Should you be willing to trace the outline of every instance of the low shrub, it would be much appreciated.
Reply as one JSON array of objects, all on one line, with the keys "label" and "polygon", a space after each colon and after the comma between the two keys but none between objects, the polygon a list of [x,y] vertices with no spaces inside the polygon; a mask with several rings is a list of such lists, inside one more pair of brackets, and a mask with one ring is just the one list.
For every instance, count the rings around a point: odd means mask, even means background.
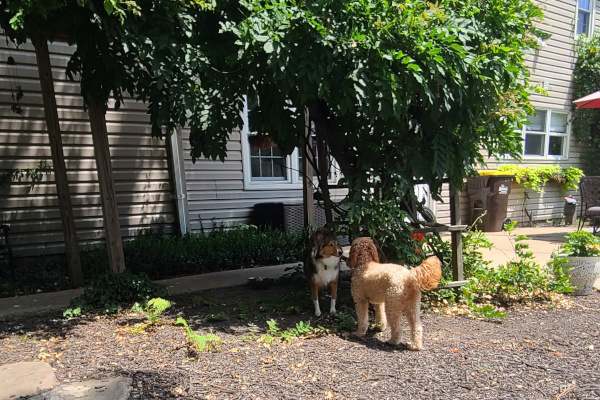
[{"label": "low shrub", "polygon": [[168,289],[163,285],[158,284],[152,281],[144,274],[134,274],[130,271],[126,271],[120,274],[108,273],[100,275],[88,289],[87,287],[82,295],[72,300],[69,307],[63,314],[67,317],[74,317],[92,310],[104,313],[113,313],[118,311],[120,306],[132,307],[134,303],[145,303],[154,298],[168,296]]},{"label": "low shrub", "polygon": [[475,313],[483,311],[483,316],[489,315],[494,316],[504,316],[498,311],[495,315],[493,308],[487,307],[499,305],[505,306],[528,301],[550,301],[554,293],[568,293],[573,290],[564,271],[560,264],[544,267],[534,261],[533,254],[529,249],[529,245],[525,242],[530,238],[524,235],[516,235],[512,233],[515,229],[516,221],[504,227],[508,230],[514,243],[515,253],[515,258],[507,263],[496,268],[479,268],[472,273],[469,283],[462,288],[463,299]]},{"label": "low shrub", "polygon": [[273,265],[297,261],[304,243],[302,232],[288,233],[269,228],[258,228],[254,226],[243,225],[232,229],[219,228],[206,235],[198,234],[190,234],[183,236],[169,236],[150,232],[142,234],[124,244],[124,251],[127,268],[135,273],[140,272],[146,273],[151,279],[161,279],[177,276],[252,267],[262,265]]},{"label": "low shrub", "polygon": [[[572,291],[568,277],[564,272],[565,268],[559,260],[551,262],[547,267],[542,266],[535,262],[532,254],[527,243],[528,236],[513,234],[516,222],[505,227],[514,243],[515,253],[515,258],[503,265],[493,268],[489,266],[490,262],[484,259],[480,249],[485,248],[491,248],[492,244],[481,231],[473,230],[467,231],[463,237],[463,256],[464,274],[469,283],[462,287],[459,292],[459,299],[456,291],[448,289],[439,289],[427,295],[429,299],[446,304],[453,304],[459,302],[467,306],[474,313],[486,318],[502,317],[506,315],[497,307],[509,306],[519,302],[551,300],[554,293],[568,293]],[[426,242],[423,246],[423,255],[436,254],[443,259],[443,278],[442,283],[451,280],[451,250],[450,243],[439,238],[434,235],[426,235]]]},{"label": "low shrub", "polygon": [[[134,274],[144,274],[153,280],[164,279],[179,276],[265,265],[273,265],[298,261],[307,236],[302,231],[287,233],[275,229],[244,225],[230,229],[220,227],[207,234],[190,234],[182,236],[172,236],[157,232],[144,232],[123,243],[126,269]],[[18,268],[16,285],[8,282],[0,287],[0,297],[64,290],[70,288],[65,259],[57,261],[43,260],[39,263]],[[84,277],[89,284],[108,271],[108,258],[105,246],[95,246],[82,250],[80,254]]]}]

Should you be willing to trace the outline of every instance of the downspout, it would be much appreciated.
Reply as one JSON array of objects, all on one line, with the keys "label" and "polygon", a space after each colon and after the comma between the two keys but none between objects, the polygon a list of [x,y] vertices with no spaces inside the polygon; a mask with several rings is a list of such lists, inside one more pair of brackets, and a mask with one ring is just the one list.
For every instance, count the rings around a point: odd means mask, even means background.
[{"label": "downspout", "polygon": [[177,128],[170,137],[170,143],[172,162],[171,168],[173,175],[173,181],[175,192],[174,197],[179,225],[181,235],[185,235],[188,231],[188,214],[186,194],[187,192],[185,174],[185,166],[183,156],[183,150],[181,133],[181,129]]}]

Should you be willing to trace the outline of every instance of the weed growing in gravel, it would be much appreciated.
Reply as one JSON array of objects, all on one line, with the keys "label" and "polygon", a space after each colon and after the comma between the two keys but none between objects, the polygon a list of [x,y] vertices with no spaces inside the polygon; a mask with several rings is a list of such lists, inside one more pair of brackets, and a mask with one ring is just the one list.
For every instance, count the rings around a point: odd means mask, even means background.
[{"label": "weed growing in gravel", "polygon": [[201,352],[206,351],[217,351],[223,343],[221,339],[217,336],[212,334],[199,335],[194,332],[188,325],[187,321],[183,318],[179,317],[175,323],[177,325],[182,325],[186,331],[188,337],[189,343],[196,347],[197,351]]},{"label": "weed growing in gravel", "polygon": [[356,329],[356,320],[349,314],[341,312],[340,312],[336,314],[337,326],[337,330],[340,331],[352,331]]},{"label": "weed growing in gravel", "polygon": [[226,313],[224,312],[219,312],[221,313],[212,314],[207,317],[207,320],[210,321],[223,321],[228,320],[228,317]]},{"label": "weed growing in gravel", "polygon": [[253,323],[249,323],[248,326],[248,334],[242,338],[244,339],[242,340],[250,340],[255,341],[259,339],[261,330],[257,325]]},{"label": "weed growing in gravel", "polygon": [[196,306],[206,306],[210,308],[215,307],[219,305],[219,301],[216,299],[212,298],[206,299],[202,297],[198,296],[194,296],[192,300],[192,304]]},{"label": "weed growing in gravel", "polygon": [[242,320],[246,320],[250,318],[251,316],[256,315],[253,309],[250,304],[242,302],[238,302],[236,306],[236,308],[238,312],[238,319]]},{"label": "weed growing in gravel", "polygon": [[173,305],[170,301],[160,298],[153,298],[146,303],[145,307],[141,307],[140,303],[135,303],[132,309],[135,312],[140,313],[144,313],[146,317],[149,324],[154,326],[159,320],[159,315],[167,309]]},{"label": "weed growing in gravel", "polygon": [[238,319],[245,320],[252,318],[264,317],[272,313],[293,314],[299,314],[303,311],[303,307],[298,304],[305,304],[305,293],[297,294],[292,293],[291,295],[280,297],[275,297],[267,298],[257,302],[253,303],[237,302],[236,309],[238,313]]},{"label": "weed growing in gravel", "polygon": [[272,344],[277,339],[290,343],[293,338],[316,336],[323,334],[330,334],[329,330],[320,326],[317,328],[312,327],[309,322],[299,321],[294,328],[290,328],[283,330],[279,327],[276,320],[272,319],[266,322],[268,326],[267,333],[263,335],[259,338],[267,344]]}]

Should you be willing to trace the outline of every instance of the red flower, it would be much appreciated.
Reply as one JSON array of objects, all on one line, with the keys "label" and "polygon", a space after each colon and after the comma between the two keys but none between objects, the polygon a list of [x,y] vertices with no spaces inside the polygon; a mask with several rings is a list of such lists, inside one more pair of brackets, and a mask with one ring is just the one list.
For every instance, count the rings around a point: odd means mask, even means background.
[{"label": "red flower", "polygon": [[420,253],[420,249],[418,247],[414,247],[415,254],[416,252],[417,254]]},{"label": "red flower", "polygon": [[417,242],[421,242],[424,238],[424,235],[421,233],[412,233],[411,235],[413,239]]}]

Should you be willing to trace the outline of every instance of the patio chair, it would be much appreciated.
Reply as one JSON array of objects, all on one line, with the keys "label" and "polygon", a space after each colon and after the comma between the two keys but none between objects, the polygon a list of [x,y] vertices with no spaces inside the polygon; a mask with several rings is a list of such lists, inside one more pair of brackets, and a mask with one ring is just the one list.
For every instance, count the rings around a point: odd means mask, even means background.
[{"label": "patio chair", "polygon": [[578,228],[578,231],[581,230],[585,222],[589,221],[593,228],[593,234],[595,235],[598,231],[600,227],[600,176],[587,176],[581,178],[579,183],[581,198],[581,205]]}]

